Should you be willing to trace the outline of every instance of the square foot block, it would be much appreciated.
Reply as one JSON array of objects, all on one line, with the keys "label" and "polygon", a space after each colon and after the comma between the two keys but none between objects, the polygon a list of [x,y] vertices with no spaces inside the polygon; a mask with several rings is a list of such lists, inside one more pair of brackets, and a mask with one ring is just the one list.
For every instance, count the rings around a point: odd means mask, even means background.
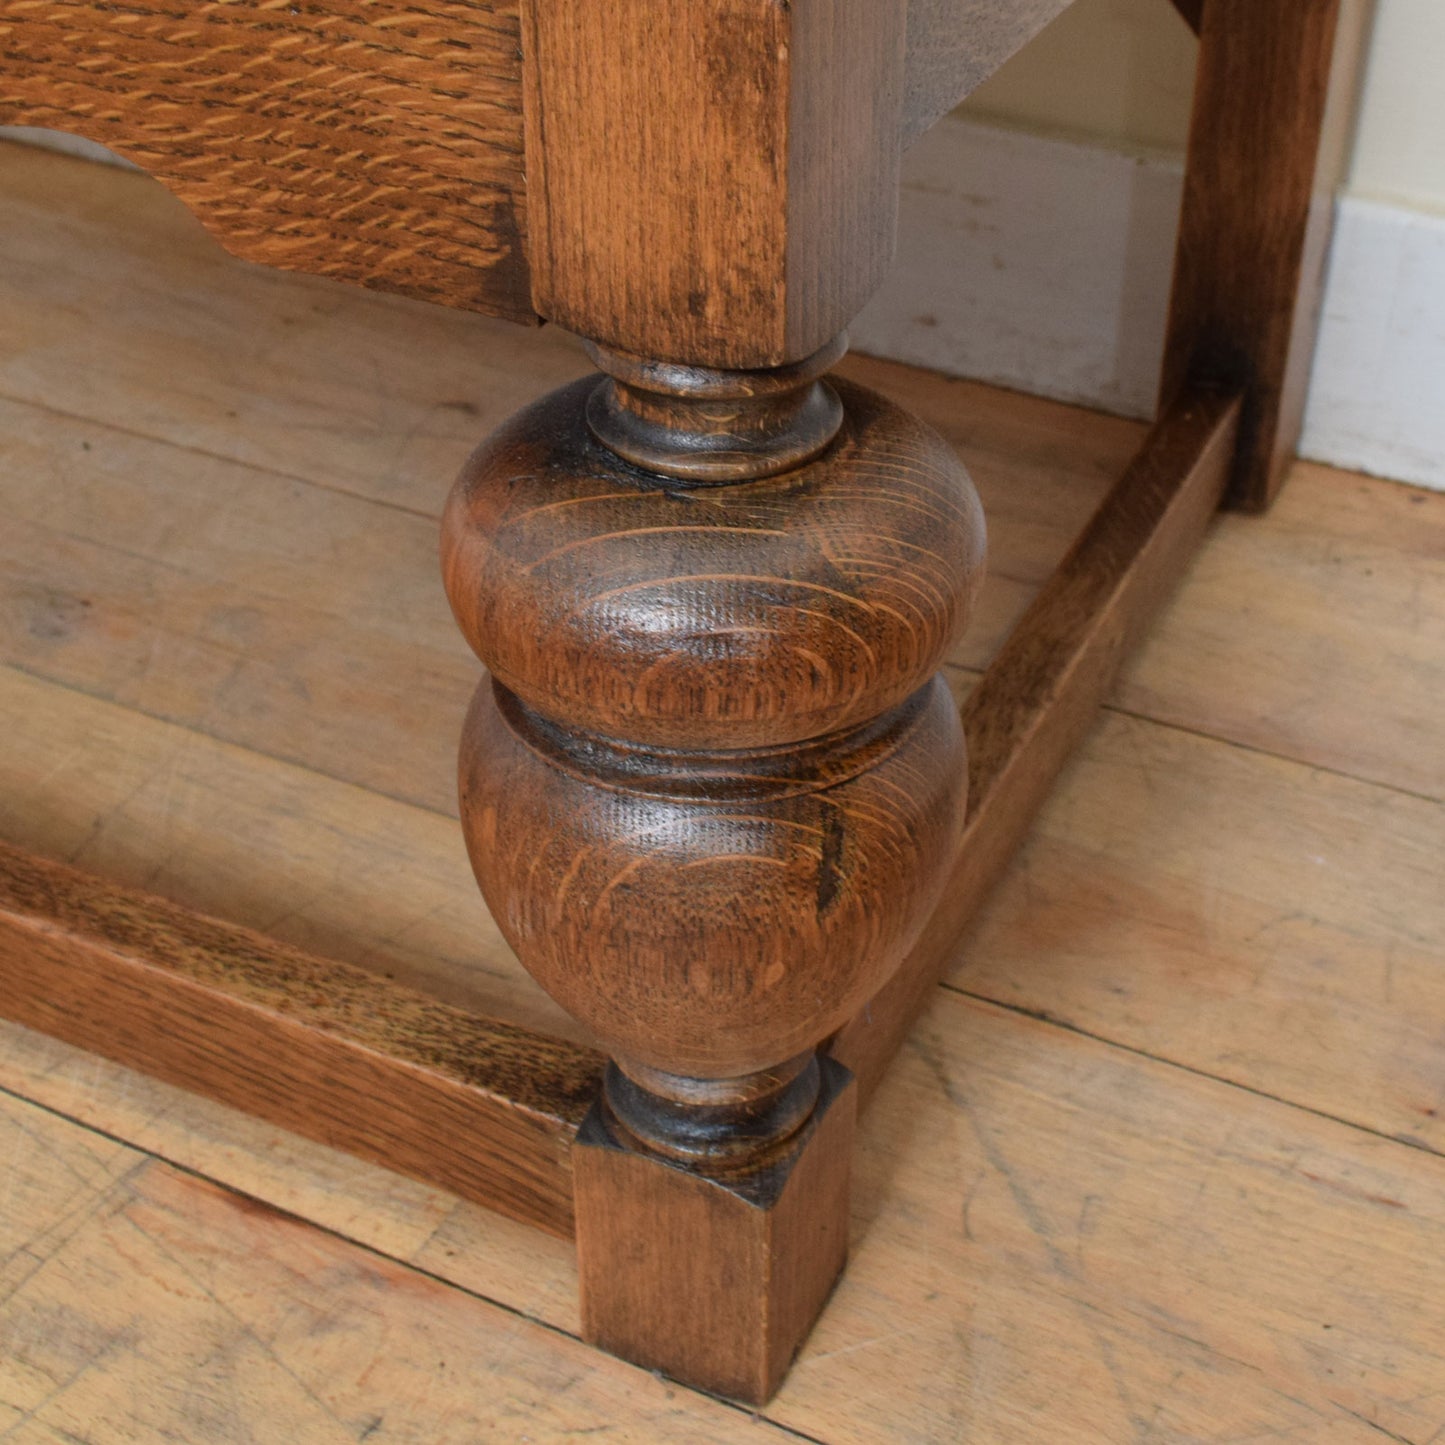
[{"label": "square foot block", "polygon": [[825,1055],[818,1106],[801,1131],[758,1171],[730,1177],[711,1177],[621,1143],[612,1131],[598,1101],[588,1115],[573,1147],[573,1161],[583,1332],[587,1341],[640,1366],[661,1371],[684,1383],[751,1404],[764,1404],[775,1392],[826,1301],[846,1261],[849,1220],[849,1183],[857,1091],[851,1073]]}]

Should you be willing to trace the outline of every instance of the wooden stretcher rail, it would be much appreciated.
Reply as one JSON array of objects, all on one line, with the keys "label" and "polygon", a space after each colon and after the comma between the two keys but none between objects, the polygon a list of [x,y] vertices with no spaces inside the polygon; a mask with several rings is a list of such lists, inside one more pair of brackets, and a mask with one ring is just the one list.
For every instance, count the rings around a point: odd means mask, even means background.
[{"label": "wooden stretcher rail", "polygon": [[[6,1017],[566,1237],[573,1228],[571,1145],[596,1091],[604,1058],[583,1047],[456,1010],[349,965],[320,960],[252,932],[0,845],[0,1012]],[[971,754],[972,801],[965,845],[943,906],[897,977],[832,1045],[833,1054],[857,1074],[866,1100],[956,952],[959,934],[1018,844],[1056,774],[1088,728],[1120,667],[1188,561],[1223,493],[1238,430],[1239,399],[1199,393],[1187,396],[1163,418],[967,701],[963,713]]]},{"label": "wooden stretcher rail", "polygon": [[1055,777],[1086,733],[1124,663],[1185,569],[1225,491],[1234,455],[1241,405],[1239,396],[1190,393],[1164,415],[965,702],[962,713],[969,751],[970,793],[968,821],[960,857],[942,903],[909,958],[868,1009],[834,1040],[831,1053],[858,1076],[861,1100],[867,1101],[957,952],[960,935],[1024,836]]},{"label": "wooden stretcher rail", "polygon": [[315,1139],[385,1165],[565,1237],[573,1231],[570,1146],[594,1094],[604,1059],[587,1049],[441,1004],[353,966],[315,958],[247,930],[0,845],[0,1012],[3,1016]]}]

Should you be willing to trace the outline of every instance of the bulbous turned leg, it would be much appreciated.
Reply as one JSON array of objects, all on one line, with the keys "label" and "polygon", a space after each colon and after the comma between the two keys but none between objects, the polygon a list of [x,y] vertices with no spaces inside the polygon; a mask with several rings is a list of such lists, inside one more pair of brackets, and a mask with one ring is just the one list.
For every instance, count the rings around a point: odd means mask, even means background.
[{"label": "bulbous turned leg", "polygon": [[848,1077],[816,1050],[878,991],[926,922],[950,866],[964,819],[966,768],[959,718],[936,669],[965,624],[982,572],[983,525],[974,489],[945,443],[879,395],[820,374],[842,351],[833,345],[807,362],[769,372],[712,372],[593,350],[607,374],[566,387],[516,417],[472,456],[453,493],[443,529],[446,590],[465,634],[490,671],[468,715],[461,757],[462,820],[474,868],[497,922],[540,984],[595,1033],[615,1059],[575,1157],[584,1311],[589,1336],[637,1361],[741,1398],[764,1399],[775,1386],[841,1267],[847,1232],[847,1160],[853,1109]]}]

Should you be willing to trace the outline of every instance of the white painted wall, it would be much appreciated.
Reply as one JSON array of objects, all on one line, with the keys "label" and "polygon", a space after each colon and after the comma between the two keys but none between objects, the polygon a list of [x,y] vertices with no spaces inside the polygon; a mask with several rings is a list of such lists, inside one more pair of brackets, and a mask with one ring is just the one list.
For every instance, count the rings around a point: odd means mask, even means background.
[{"label": "white painted wall", "polygon": [[975,120],[1095,143],[1123,151],[1142,149],[1183,150],[1190,116],[1195,48],[1193,36],[1168,0],[1079,0],[968,99],[958,113]]},{"label": "white painted wall", "polygon": [[[1150,374],[1162,330],[1177,178],[1188,126],[1195,44],[1168,0],[1079,0],[907,158],[900,268],[854,330],[855,344],[927,365],[1137,415],[1152,405]],[[1445,489],[1445,0],[1374,0],[1354,144],[1344,184],[1302,449],[1316,459]]]},{"label": "white painted wall", "polygon": [[[1188,127],[1194,43],[1168,0],[1079,0],[1070,10],[969,99],[959,112],[975,120],[1094,142],[1125,151],[1147,149],[1182,151]],[[1346,193],[1422,211],[1445,210],[1445,0],[1377,0],[1364,76],[1355,149]]]},{"label": "white painted wall", "polygon": [[1416,210],[1445,212],[1445,0],[1379,0],[1367,66],[1355,153],[1348,188],[1351,194]]},{"label": "white painted wall", "polygon": [[[1130,154],[1098,143],[1038,134],[952,115],[919,141],[905,162],[898,264],[850,332],[859,350],[1141,418],[1152,413],[1160,364],[1182,178],[1182,159],[1167,152]],[[1316,460],[1445,490],[1445,216],[1346,195],[1341,199],[1301,451]]]}]

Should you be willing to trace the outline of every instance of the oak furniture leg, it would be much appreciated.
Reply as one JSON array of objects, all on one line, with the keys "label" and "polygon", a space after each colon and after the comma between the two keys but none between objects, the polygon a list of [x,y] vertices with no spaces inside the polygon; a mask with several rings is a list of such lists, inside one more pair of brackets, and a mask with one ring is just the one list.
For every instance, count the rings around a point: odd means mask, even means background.
[{"label": "oak furniture leg", "polygon": [[1243,389],[1244,399],[1239,452],[1227,500],[1234,506],[1259,512],[1273,500],[1298,446],[1319,316],[1336,186],[1343,175],[1359,69],[1346,58],[1361,47],[1370,12],[1366,0],[1192,0],[1186,11],[1200,33],[1200,50],[1162,388],[1166,405],[1189,384]]},{"label": "oak furniture leg", "polygon": [[603,1042],[613,1060],[573,1156],[585,1331],[590,1339],[718,1392],[758,1402],[774,1391],[844,1262],[855,1093],[845,1071],[816,1052],[888,979],[936,907],[963,829],[967,777],[962,730],[938,669],[965,623],[982,575],[983,525],[975,491],[943,441],[881,397],[824,375],[845,348],[841,330],[887,269],[896,201],[905,32],[901,10],[864,0],[709,5],[549,0],[523,9],[537,310],[581,332],[602,371],[525,411],[471,458],[443,521],[444,577],[461,628],[489,672],[468,719],[461,759],[461,817],[475,871],[497,923],[536,979]]},{"label": "oak furniture leg", "polygon": [[741,1399],[763,1400],[773,1391],[842,1267],[855,1096],[848,1073],[816,1050],[878,991],[926,924],[951,867],[966,813],[963,730],[938,668],[965,623],[981,574],[983,527],[976,493],[945,442],[878,395],[820,374],[842,348],[834,344],[797,366],[740,372],[650,363],[594,346],[607,373],[567,387],[521,414],[475,454],[456,487],[442,527],[446,588],[465,635],[489,669],[468,718],[461,760],[462,822],[475,870],[493,915],[531,974],[602,1041],[614,1058],[573,1156],[584,1323],[588,1337],[636,1360]]},{"label": "oak furniture leg", "polygon": [[[388,982],[0,848],[0,1009],[10,1016],[578,1239],[586,1335],[635,1361],[750,1402],[772,1394],[843,1266],[852,1121],[953,956],[955,942],[1223,498],[1266,505],[1297,434],[1330,212],[1322,187],[1337,171],[1347,68],[1329,64],[1364,12],[1355,0],[1178,0],[1201,34],[1200,76],[1159,424],[971,697],[960,720],[936,671],[966,622],[982,573],[983,527],[972,485],[942,440],[879,396],[825,375],[891,256],[900,139],[948,103],[947,76],[911,90],[904,71],[961,0],[726,0],[524,0],[494,47],[507,103],[486,137],[513,166],[517,115],[525,108],[525,187],[508,171],[509,226],[526,217],[531,308],[585,336],[601,371],[525,410],[474,454],[454,489],[442,536],[446,588],[464,634],[490,670],[466,721],[460,769],[463,826],[476,874],[499,925],[540,983],[595,1032],[610,1057],[450,1010]],[[454,300],[456,257],[418,263],[403,226],[374,254],[346,246],[342,274]],[[148,26],[119,36],[139,66],[215,37],[147,0]],[[486,309],[522,314],[515,250],[488,259]],[[203,204],[212,168],[187,152],[171,183]],[[1000,8],[1018,35],[1064,2]],[[53,28],[29,20],[6,31],[51,56]],[[316,229],[314,207],[285,231],[283,252]],[[158,161],[192,141],[160,130]],[[431,57],[439,38],[408,31],[407,45]],[[31,76],[20,100],[50,104]],[[110,11],[65,3],[109,27]]]}]

